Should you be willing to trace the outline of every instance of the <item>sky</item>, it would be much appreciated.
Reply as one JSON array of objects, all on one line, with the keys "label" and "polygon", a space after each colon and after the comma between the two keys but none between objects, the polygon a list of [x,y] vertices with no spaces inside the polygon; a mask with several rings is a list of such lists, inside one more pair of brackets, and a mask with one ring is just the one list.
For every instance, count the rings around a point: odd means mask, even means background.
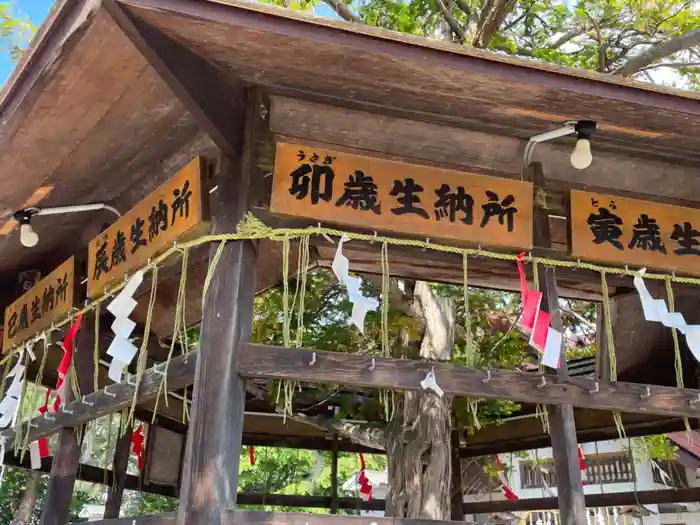
[{"label": "sky", "polygon": [[[28,17],[34,25],[38,27],[44,20],[55,0],[13,0],[13,13],[22,17]],[[0,53],[0,84],[5,82],[15,65],[6,51],[3,48]]]}]

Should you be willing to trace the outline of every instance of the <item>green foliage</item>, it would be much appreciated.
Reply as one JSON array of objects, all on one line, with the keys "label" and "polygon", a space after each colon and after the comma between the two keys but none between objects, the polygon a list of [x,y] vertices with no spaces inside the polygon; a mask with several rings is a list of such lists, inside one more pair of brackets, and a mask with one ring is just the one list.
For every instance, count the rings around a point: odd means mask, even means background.
[{"label": "green foliage", "polygon": [[642,461],[659,460],[674,460],[677,456],[678,447],[669,440],[663,435],[653,435],[632,439],[632,445],[635,457]]},{"label": "green foliage", "polygon": [[16,14],[13,9],[12,2],[0,2],[0,35],[6,40],[11,58],[17,60],[37,30],[28,17],[22,17]]},{"label": "green foliage", "polygon": [[[331,496],[331,452],[318,452],[323,460],[323,467],[316,479],[310,479],[316,461],[312,452],[304,450],[296,450],[273,447],[255,447],[255,465],[250,465],[248,448],[242,446],[239,471],[239,491],[243,493],[265,493]],[[338,468],[339,490],[342,483],[360,469],[359,454],[349,453],[339,453]],[[373,455],[365,454],[366,469],[383,471],[386,467],[386,457],[381,455]],[[274,507],[275,510],[284,511],[320,513],[327,513],[328,509]],[[271,506],[247,506],[252,510],[272,510]]]},{"label": "green foliage", "polygon": [[[24,492],[29,473],[24,470],[8,467],[5,474],[0,490],[0,525],[10,525],[17,507]],[[94,503],[98,501],[80,486],[74,492],[70,508],[70,522],[79,521],[79,514],[85,503]],[[38,525],[43,506],[43,500],[46,493],[48,481],[48,475],[42,475],[37,491],[37,500],[32,517],[31,525]]]}]

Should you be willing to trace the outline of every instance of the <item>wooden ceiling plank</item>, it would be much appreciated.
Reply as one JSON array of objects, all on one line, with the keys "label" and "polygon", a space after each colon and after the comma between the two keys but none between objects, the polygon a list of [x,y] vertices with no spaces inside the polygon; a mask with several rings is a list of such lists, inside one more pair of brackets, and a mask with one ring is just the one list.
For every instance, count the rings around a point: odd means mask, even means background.
[{"label": "wooden ceiling plank", "polygon": [[167,36],[140,21],[128,12],[116,0],[103,0],[104,7],[117,24],[179,99],[196,118],[221,150],[234,158],[238,155],[242,141],[241,123],[244,116],[239,101],[244,99],[246,89],[244,85],[230,82],[225,75],[191,50],[184,47]]}]

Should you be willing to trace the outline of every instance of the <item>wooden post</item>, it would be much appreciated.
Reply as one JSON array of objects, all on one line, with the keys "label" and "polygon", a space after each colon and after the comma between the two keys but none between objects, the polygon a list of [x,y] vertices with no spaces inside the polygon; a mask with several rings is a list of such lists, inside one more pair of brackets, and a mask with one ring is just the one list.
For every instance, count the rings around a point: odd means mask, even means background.
[{"label": "wooden post", "polygon": [[[561,525],[586,525],[585,501],[578,458],[578,449],[573,406],[569,404],[549,405],[549,417],[554,464],[557,475],[557,491]],[[555,270],[551,267],[540,269],[539,275],[540,289],[543,293],[542,309],[549,312],[551,316],[551,326],[563,333],[563,323],[560,312]],[[551,239],[547,209],[539,206],[534,211],[534,239],[536,247],[551,248]],[[541,165],[533,162],[528,168],[530,180],[538,187],[544,187],[544,178]],[[568,377],[565,352],[565,344],[562,343],[559,376]]]},{"label": "wooden post", "polygon": [[[78,471],[81,448],[77,438],[75,428],[62,428],[59,432],[58,441],[42,511],[40,525],[64,525],[68,521],[74,486]],[[73,358],[78,381],[78,386],[82,395],[90,394],[94,389],[93,379],[94,361],[93,357],[94,341],[94,323],[90,315],[84,317],[76,340]],[[66,399],[63,403],[69,403],[71,399]]]},{"label": "wooden post", "polygon": [[453,429],[451,436],[451,456],[452,468],[451,491],[451,520],[456,521],[464,521],[463,502],[464,498],[462,484],[462,477],[461,458],[459,452],[460,445],[459,432]]},{"label": "wooden post", "polygon": [[337,514],[339,506],[338,489],[338,437],[334,433],[333,438],[331,460],[331,489],[330,487],[331,495],[331,503],[330,514]]},{"label": "wooden post", "polygon": [[[200,341],[201,352],[197,364],[193,389],[194,406],[188,434],[177,525],[222,525],[225,521],[226,510],[235,507],[244,412],[245,384],[237,372],[237,362],[240,342],[249,340],[251,330],[255,289],[256,245],[249,241],[237,241],[227,243],[212,279],[205,301]],[[257,94],[250,96],[246,116],[243,152],[240,159],[223,158],[219,168],[212,219],[215,233],[235,232],[238,223],[248,210],[251,198],[251,175],[254,168],[255,131],[262,122],[261,99]]]},{"label": "wooden post", "polygon": [[116,444],[112,470],[114,478],[114,482],[109,488],[105,506],[104,519],[110,519],[119,518],[127,476],[127,470],[131,449],[131,443],[132,427],[129,425],[122,429],[120,424],[120,431],[124,432],[119,438]]}]

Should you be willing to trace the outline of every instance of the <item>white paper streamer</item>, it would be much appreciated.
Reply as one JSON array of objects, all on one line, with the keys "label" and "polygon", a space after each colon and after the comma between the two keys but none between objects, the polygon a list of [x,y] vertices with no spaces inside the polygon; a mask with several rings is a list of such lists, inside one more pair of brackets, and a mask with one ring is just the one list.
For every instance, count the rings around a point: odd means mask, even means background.
[{"label": "white paper streamer", "polygon": [[108,349],[107,354],[112,357],[108,373],[108,377],[115,382],[120,382],[125,368],[130,364],[139,349],[132,342],[131,335],[137,324],[128,318],[138,304],[132,297],[143,281],[143,272],[139,270],[129,281],[107,308],[108,311],[114,315],[115,319],[110,327],[115,335],[113,340]]},{"label": "white paper streamer", "polygon": [[348,293],[349,299],[353,305],[351,317],[352,322],[357,326],[360,331],[364,334],[364,321],[367,311],[372,310],[376,310],[379,305],[378,301],[373,298],[365,297],[361,291],[361,278],[349,275],[349,260],[343,255],[342,251],[343,243],[350,240],[349,236],[343,235],[339,241],[337,250],[331,267],[339,282],[345,286]]},{"label": "white paper streamer", "polygon": [[641,269],[638,274],[634,278],[634,285],[639,294],[644,314],[646,320],[658,322],[669,328],[675,328],[685,335],[687,344],[696,360],[700,363],[700,325],[688,325],[685,320],[682,314],[678,312],[669,312],[666,303],[663,299],[654,299],[649,292],[643,279],[646,269]]},{"label": "white paper streamer", "polygon": [[556,369],[559,367],[563,337],[562,333],[550,326],[548,330],[545,347],[543,353],[542,362],[545,366]]},{"label": "white paper streamer", "polygon": [[0,404],[0,428],[4,429],[16,421],[22,389],[22,383],[24,378],[25,368],[23,363],[24,353],[22,352],[17,363],[9,373],[7,378],[12,378],[12,382]]},{"label": "white paper streamer", "polygon": [[436,393],[439,397],[443,397],[444,392],[438,384],[435,375],[434,370],[427,373],[426,378],[420,382],[421,387],[425,390],[431,390]]},{"label": "white paper streamer", "polygon": [[32,470],[37,470],[41,468],[41,461],[40,450],[38,441],[35,441],[29,444],[30,455],[31,467]]}]

